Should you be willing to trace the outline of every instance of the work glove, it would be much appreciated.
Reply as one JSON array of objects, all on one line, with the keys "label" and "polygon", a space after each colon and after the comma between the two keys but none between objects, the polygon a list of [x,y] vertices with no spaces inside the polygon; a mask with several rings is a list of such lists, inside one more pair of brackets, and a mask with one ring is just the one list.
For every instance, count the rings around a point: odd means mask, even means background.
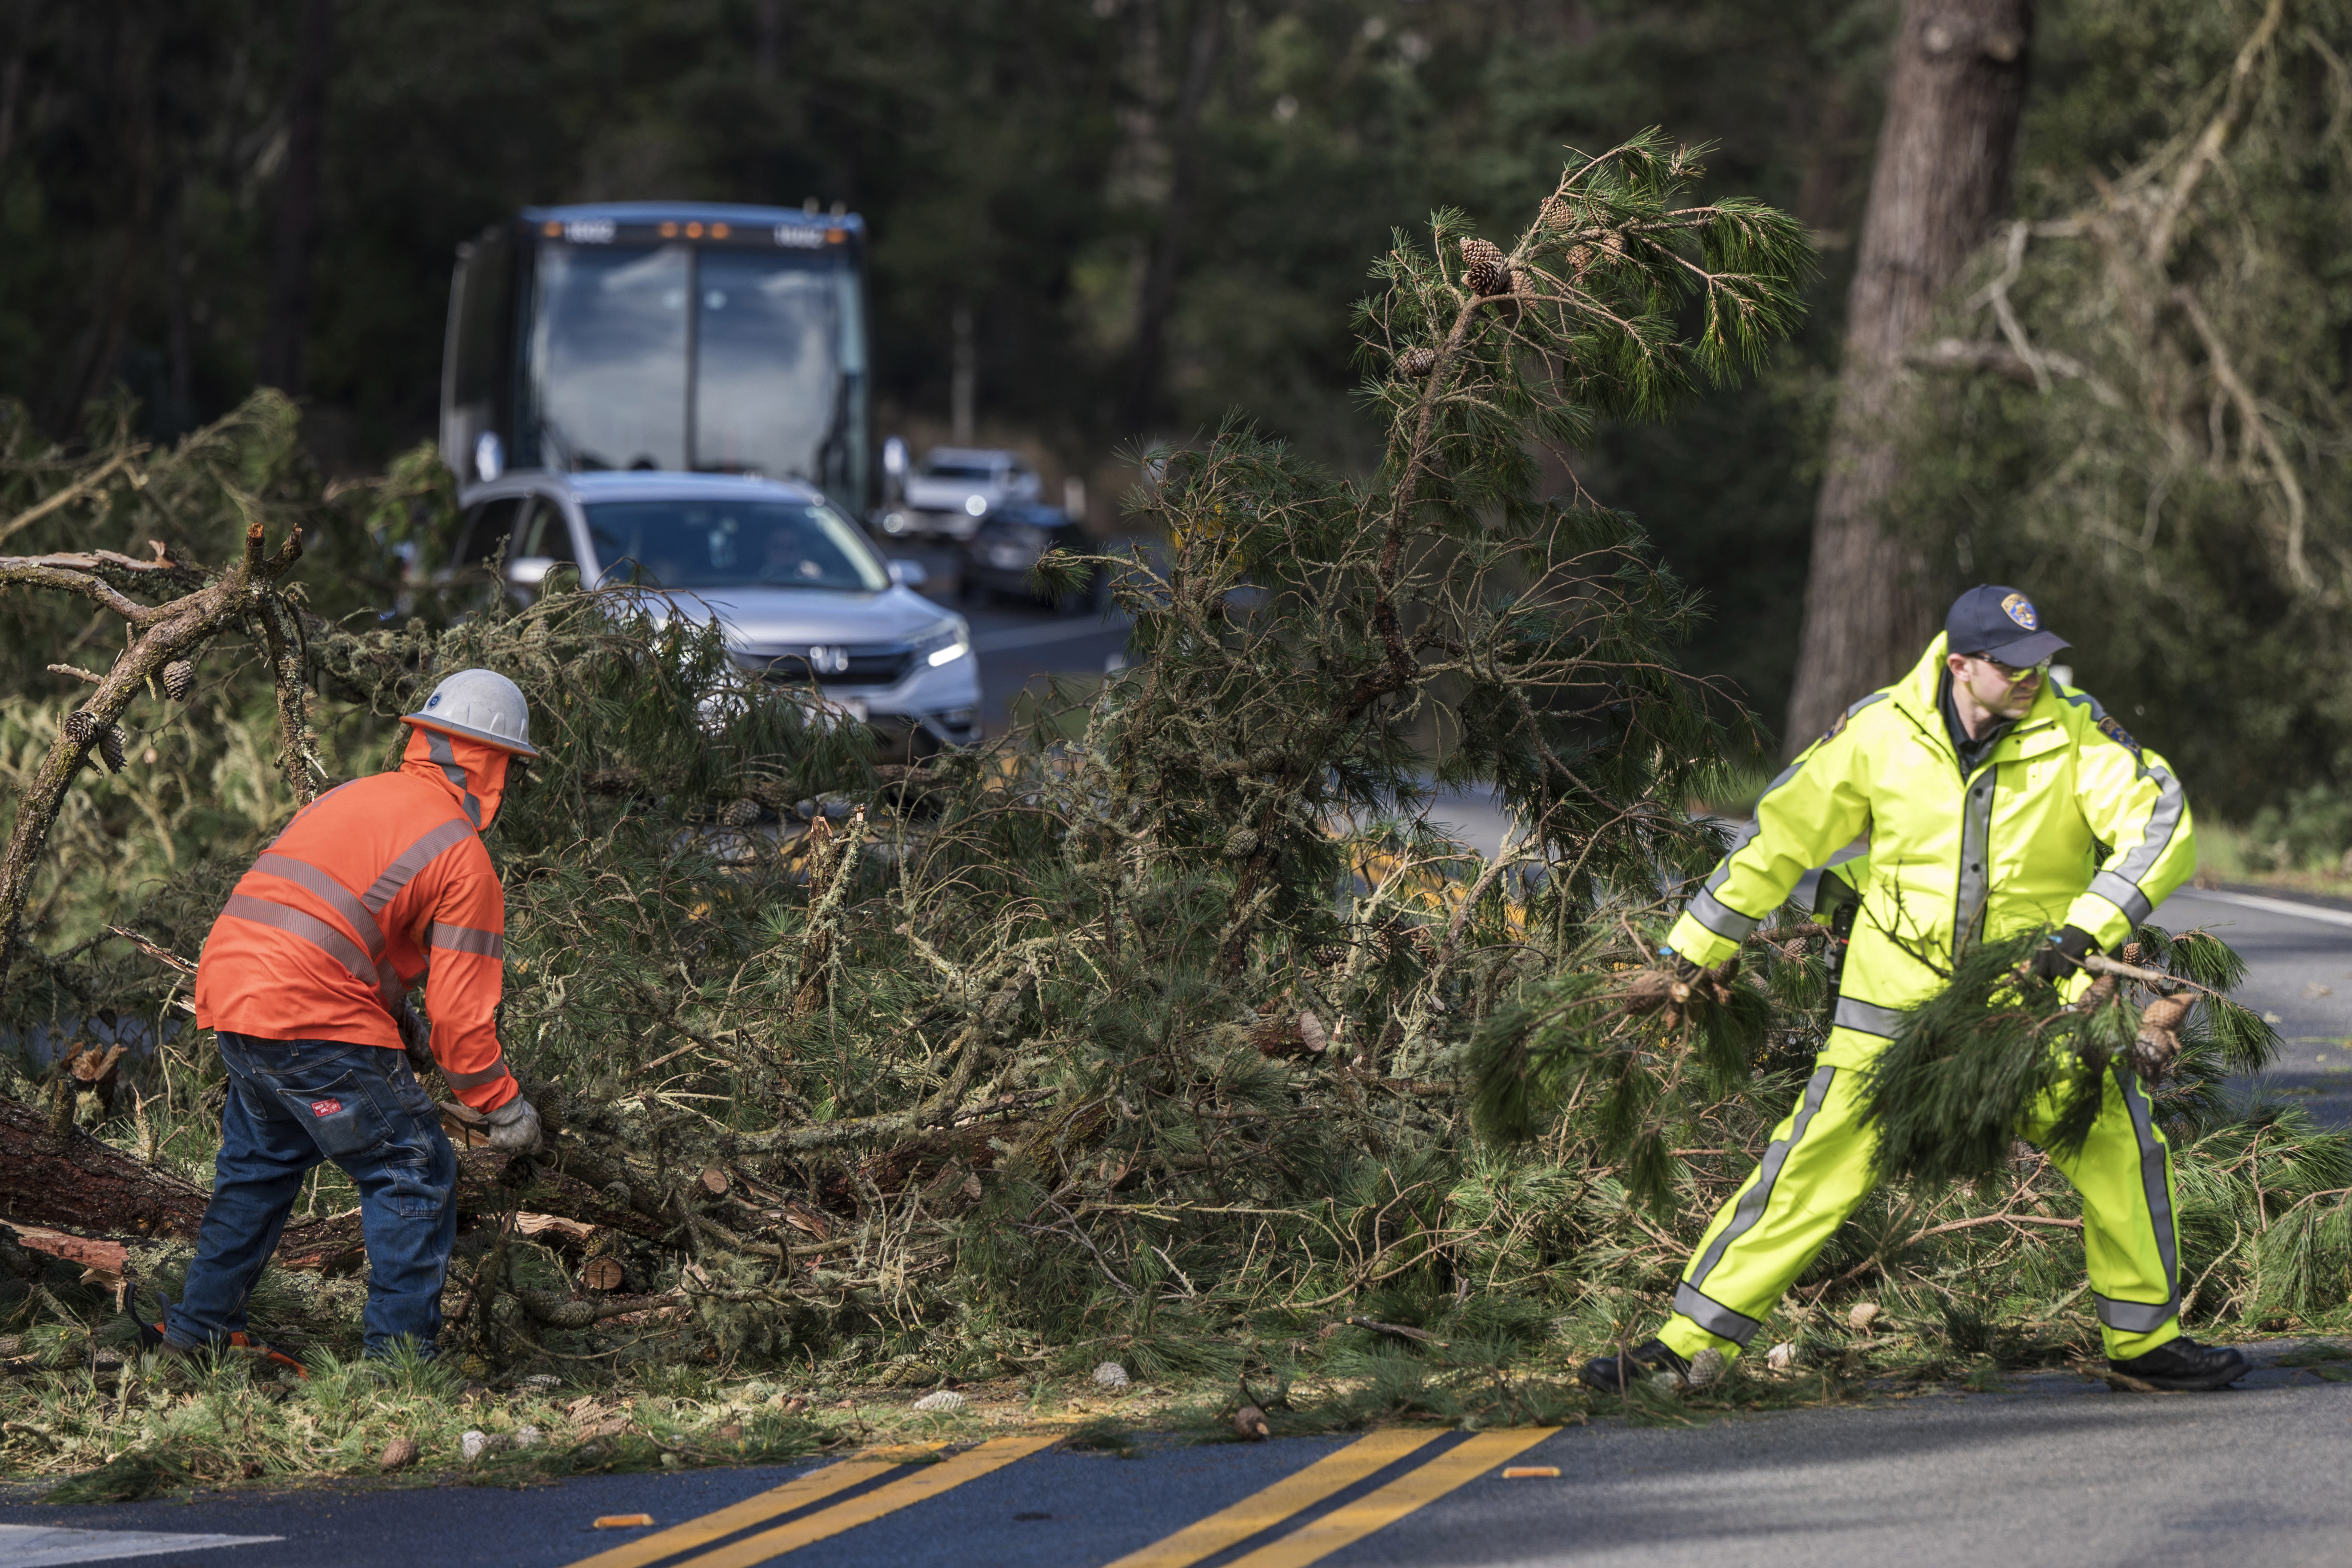
[{"label": "work glove", "polygon": [[528,1155],[538,1151],[541,1142],[541,1128],[539,1114],[531,1104],[519,1093],[501,1106],[482,1115],[484,1122],[490,1130],[488,1137],[489,1146],[499,1152],[514,1155]]},{"label": "work glove", "polygon": [[2087,932],[2071,924],[2064,927],[2033,953],[2027,965],[2031,974],[2046,981],[2055,981],[2080,971],[2083,958],[2098,949],[2098,942]]},{"label": "work glove", "polygon": [[436,1066],[430,1046],[430,1027],[404,996],[394,1016],[403,1044],[404,1052],[416,1076],[421,1079]]}]

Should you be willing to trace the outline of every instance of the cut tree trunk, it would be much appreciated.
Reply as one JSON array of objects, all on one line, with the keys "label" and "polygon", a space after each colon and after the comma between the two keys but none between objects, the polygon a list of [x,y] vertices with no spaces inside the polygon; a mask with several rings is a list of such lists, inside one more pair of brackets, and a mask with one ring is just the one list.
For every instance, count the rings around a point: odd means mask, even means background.
[{"label": "cut tree trunk", "polygon": [[[0,1098],[0,1220],[106,1237],[194,1241],[208,1198],[205,1190],[169,1172],[157,1169],[74,1128],[58,1135],[46,1112],[14,1100]],[[667,1223],[610,1201],[593,1186],[558,1171],[540,1170],[514,1185],[506,1180],[511,1156],[486,1148],[465,1150],[458,1154],[457,1207],[461,1216],[502,1216],[511,1207],[654,1239],[671,1228]],[[351,1212],[288,1225],[275,1256],[282,1267],[333,1268],[360,1260],[361,1237],[358,1214]]]},{"label": "cut tree trunk", "polygon": [[2032,0],[1906,0],[1852,287],[1840,394],[1816,514],[1798,668],[1784,745],[1792,753],[1825,730],[1850,702],[1898,676],[1918,654],[1937,626],[1937,585],[1917,546],[1899,536],[1886,510],[1902,479],[1897,443],[1908,398],[1903,349],[1926,329],[1939,296],[2007,208],[2032,23]]}]

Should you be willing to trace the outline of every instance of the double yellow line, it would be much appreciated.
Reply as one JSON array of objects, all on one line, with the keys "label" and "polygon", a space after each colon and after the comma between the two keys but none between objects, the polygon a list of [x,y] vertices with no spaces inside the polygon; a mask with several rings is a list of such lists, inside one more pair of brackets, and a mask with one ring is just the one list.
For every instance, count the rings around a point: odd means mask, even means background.
[{"label": "double yellow line", "polygon": [[[1477,1434],[1388,1483],[1234,1561],[1228,1568],[1303,1568],[1418,1510],[1554,1434],[1559,1428],[1524,1428]],[[1108,1568],[1186,1568],[1277,1525],[1435,1441],[1440,1432],[1379,1431],[1215,1514],[1111,1564]]]},{"label": "double yellow line", "polygon": [[[869,1458],[839,1462],[717,1511],[614,1547],[572,1565],[575,1568],[646,1568],[693,1552],[674,1568],[750,1568],[940,1494],[1053,1445],[1057,1436],[994,1439],[939,1462],[910,1469],[895,1458]],[[1186,1568],[1268,1531],[1424,1448],[1444,1434],[1383,1430],[1371,1434],[1233,1505],[1114,1563],[1108,1568]],[[1238,1558],[1227,1568],[1303,1568],[1435,1500],[1553,1435],[1559,1428],[1527,1428],[1476,1434],[1377,1489]],[[899,1479],[709,1551],[700,1550],[895,1471]]]}]

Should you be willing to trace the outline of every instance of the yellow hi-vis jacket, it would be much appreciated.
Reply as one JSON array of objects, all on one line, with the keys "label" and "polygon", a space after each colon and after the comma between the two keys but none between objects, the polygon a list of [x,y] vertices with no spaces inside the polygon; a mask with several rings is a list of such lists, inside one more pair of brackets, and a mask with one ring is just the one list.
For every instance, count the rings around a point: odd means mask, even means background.
[{"label": "yellow hi-vis jacket", "polygon": [[2193,830],[2183,788],[2166,761],[2137,742],[2089,695],[2053,682],[1966,780],[1937,704],[1948,647],[1940,635],[1905,679],[1856,702],[1766,788],[1750,826],[1686,906],[1667,940],[1674,951],[1700,964],[1717,965],[1789,895],[1804,872],[1864,836],[1869,854],[1837,868],[1862,895],[1824,1064],[1861,1067],[1883,1048],[1906,1010],[1936,994],[1969,942],[2074,924],[2111,951],[2195,869]]}]

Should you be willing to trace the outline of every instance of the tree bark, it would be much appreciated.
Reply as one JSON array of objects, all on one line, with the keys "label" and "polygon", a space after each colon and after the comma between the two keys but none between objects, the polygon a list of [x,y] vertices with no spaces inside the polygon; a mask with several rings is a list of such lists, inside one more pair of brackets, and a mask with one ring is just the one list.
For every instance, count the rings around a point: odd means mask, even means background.
[{"label": "tree bark", "polygon": [[288,158],[280,189],[267,319],[258,380],[295,396],[302,388],[319,226],[319,209],[327,96],[332,67],[331,51],[333,0],[303,0],[289,102]]},{"label": "tree bark", "polygon": [[[103,1237],[195,1241],[209,1195],[205,1189],[100,1142],[75,1127],[58,1133],[47,1114],[30,1105],[0,1096],[0,1221],[61,1228]],[[671,1224],[614,1204],[587,1184],[560,1172],[533,1170],[518,1187],[506,1183],[509,1156],[484,1147],[460,1151],[457,1199],[461,1216],[500,1216],[520,1199],[521,1208],[656,1240]],[[358,1259],[362,1241],[356,1212],[289,1224],[274,1257],[282,1268],[330,1268]]]},{"label": "tree bark", "polygon": [[1897,677],[1918,654],[1937,626],[1937,586],[1918,548],[1901,537],[1886,510],[1903,478],[1896,442],[1910,393],[1902,352],[1927,327],[1937,299],[2007,207],[2032,24],[2032,0],[1906,0],[1851,292],[1840,394],[1816,514],[1797,675],[1784,744],[1793,753],[1823,730],[1857,697]]}]

